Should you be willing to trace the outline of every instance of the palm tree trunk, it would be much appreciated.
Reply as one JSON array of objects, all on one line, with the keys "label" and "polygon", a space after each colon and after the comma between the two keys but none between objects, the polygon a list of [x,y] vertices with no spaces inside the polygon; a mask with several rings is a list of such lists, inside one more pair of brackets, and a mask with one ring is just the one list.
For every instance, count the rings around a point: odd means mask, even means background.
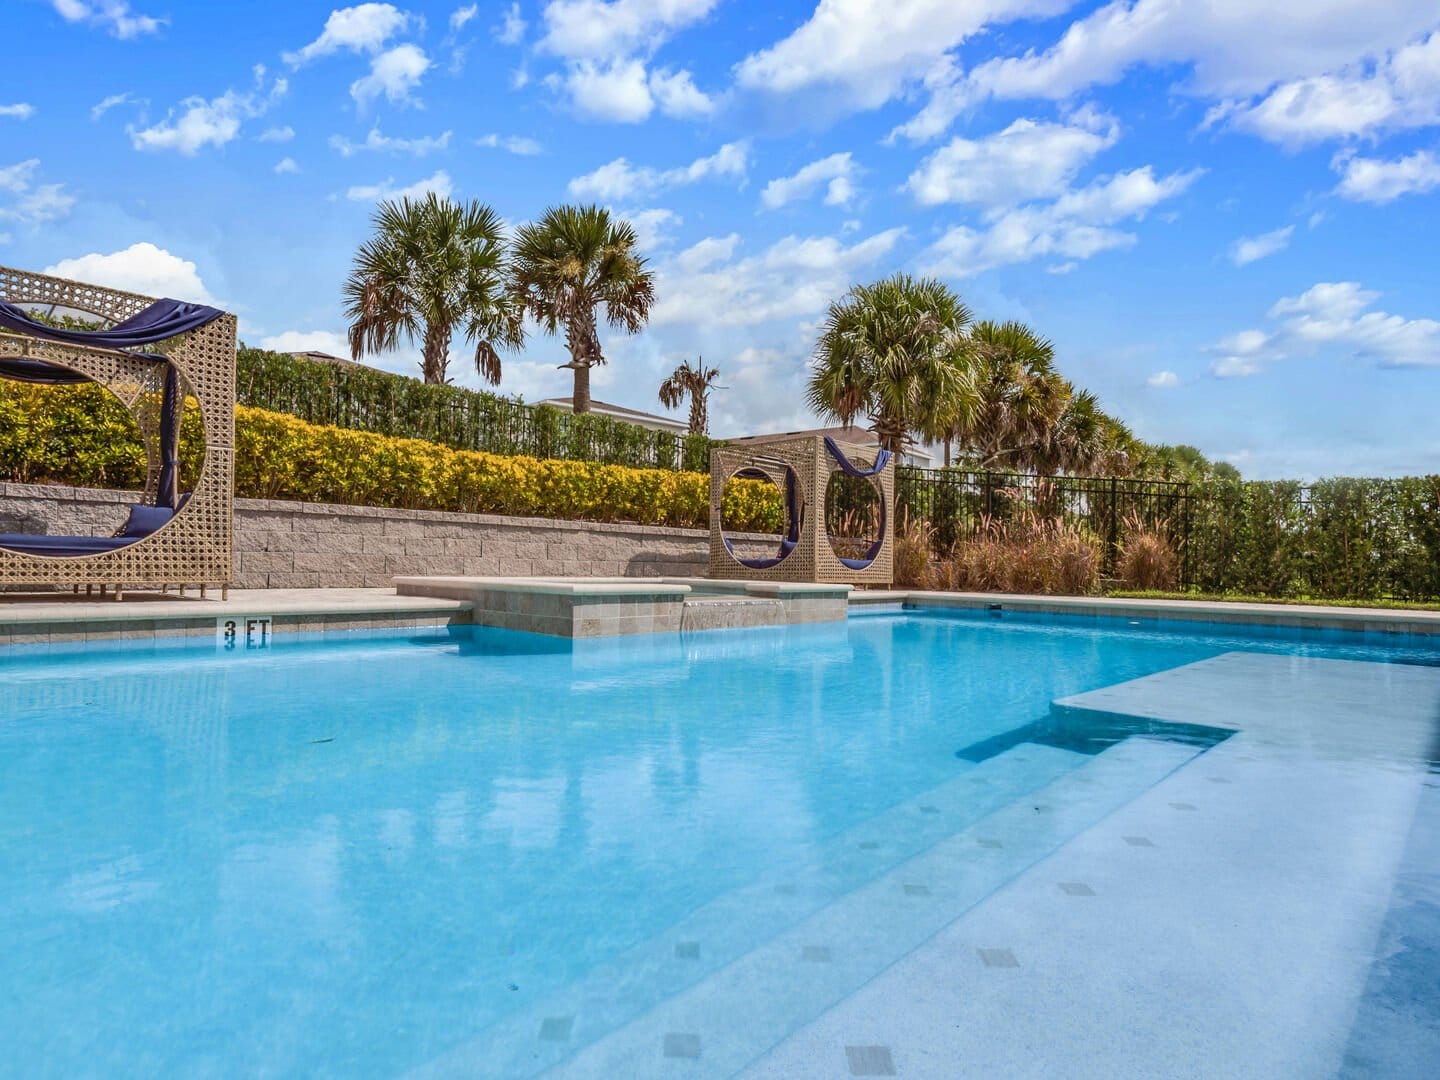
[{"label": "palm tree trunk", "polygon": [[424,381],[428,384],[445,384],[448,355],[449,334],[443,328],[433,325],[427,325],[422,350],[422,366]]},{"label": "palm tree trunk", "polygon": [[944,452],[944,467],[948,469],[952,465],[951,452],[951,440],[947,437],[943,440]]},{"label": "palm tree trunk", "polygon": [[590,375],[590,365],[580,358],[572,360],[572,366],[574,379],[572,401],[572,412],[576,414],[587,413],[591,412]]},{"label": "palm tree trunk", "polygon": [[587,318],[584,312],[578,314],[566,325],[566,344],[571,356],[574,384],[572,399],[572,412],[576,414],[591,412],[590,369],[594,364],[603,362],[595,329],[592,310]]}]

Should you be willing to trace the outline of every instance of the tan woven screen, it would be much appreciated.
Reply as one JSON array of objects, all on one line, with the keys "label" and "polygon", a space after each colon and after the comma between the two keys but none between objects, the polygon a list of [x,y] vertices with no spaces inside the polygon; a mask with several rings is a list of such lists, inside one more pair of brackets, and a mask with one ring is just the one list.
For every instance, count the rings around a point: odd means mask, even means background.
[{"label": "tan woven screen", "polygon": [[[177,370],[184,390],[198,403],[206,443],[203,463],[191,497],[167,524],[148,536],[115,551],[75,557],[36,556],[0,548],[0,585],[109,585],[119,593],[124,587],[146,585],[215,585],[227,588],[232,579],[236,316],[227,313],[201,328],[157,346]],[[159,407],[164,367],[122,351],[50,342],[12,334],[0,334],[0,350],[76,370],[108,388],[130,409],[140,428],[149,460],[148,494],[154,491],[159,469]],[[129,318],[154,302],[152,298],[0,267],[0,300],[19,305],[42,305],[91,314],[114,323]]]},{"label": "tan woven screen", "polygon": [[[807,583],[888,585],[893,581],[895,460],[874,478],[879,488],[884,520],[881,548],[869,566],[859,571],[845,566],[832,549],[826,530],[826,493],[832,474],[840,470],[827,451],[823,436],[808,434],[749,440],[712,449],[710,465],[710,537],[709,576],[715,578]],[[722,500],[726,482],[737,472],[746,468],[758,469],[783,485],[784,465],[794,470],[803,511],[799,539],[794,549],[778,565],[761,569],[747,567],[725,548],[722,526]],[[852,462],[863,467],[873,463],[879,448],[841,442],[840,448]]]}]

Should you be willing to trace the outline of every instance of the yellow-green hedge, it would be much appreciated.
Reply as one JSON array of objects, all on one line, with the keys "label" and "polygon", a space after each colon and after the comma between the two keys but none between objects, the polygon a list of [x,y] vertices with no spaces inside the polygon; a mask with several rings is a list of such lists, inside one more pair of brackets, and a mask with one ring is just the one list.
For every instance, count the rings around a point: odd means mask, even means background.
[{"label": "yellow-green hedge", "polygon": [[[433,443],[311,424],[284,414],[236,406],[236,496],[244,497],[696,527],[707,525],[709,480],[705,474],[562,460],[543,460],[453,449]],[[0,382],[0,480],[133,488],[144,484],[144,455],[135,426],[122,405],[99,387],[39,388]],[[725,505],[726,528],[773,532],[780,528],[784,510],[778,488],[764,482],[744,481],[730,484]],[[191,409],[183,427],[182,472],[192,472],[199,459],[198,418]]]},{"label": "yellow-green hedge", "polygon": [[[596,463],[501,456],[482,452],[455,450],[423,440],[396,438],[307,423],[286,415],[237,406],[237,493],[251,497],[411,508],[699,527],[708,523],[708,475],[656,469],[637,469]],[[778,529],[781,506],[778,490],[764,483],[733,485],[725,517],[753,529]]]}]

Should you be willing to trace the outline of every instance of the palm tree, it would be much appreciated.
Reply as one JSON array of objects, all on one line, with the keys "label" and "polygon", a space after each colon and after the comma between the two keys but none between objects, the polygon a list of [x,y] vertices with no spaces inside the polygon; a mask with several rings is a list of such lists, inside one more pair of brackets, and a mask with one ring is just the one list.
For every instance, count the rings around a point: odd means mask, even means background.
[{"label": "palm tree", "polygon": [[609,326],[634,334],[645,325],[654,297],[654,282],[645,260],[636,253],[637,234],[627,221],[612,221],[607,210],[593,205],[551,207],[539,221],[521,227],[515,241],[511,282],[512,295],[521,308],[551,334],[563,326],[574,377],[573,413],[590,412],[590,368],[605,362],[598,335],[597,309],[603,306]]},{"label": "palm tree", "polygon": [[971,326],[967,341],[974,377],[974,399],[968,409],[957,411],[941,433],[958,444],[962,453],[972,457],[981,468],[1021,468],[1033,465],[1037,449],[1044,445],[1064,409],[1070,387],[1054,369],[1054,346],[1022,323],[982,321]]},{"label": "palm tree", "polygon": [[449,345],[457,331],[475,345],[474,363],[479,374],[493,385],[500,380],[501,364],[497,347],[515,348],[524,343],[521,313],[506,292],[506,260],[502,221],[492,208],[473,200],[464,206],[432,192],[420,200],[382,201],[372,219],[376,234],[360,246],[344,290],[352,359],[394,349],[402,339],[421,342],[423,375],[425,383],[446,383]]},{"label": "palm tree", "polygon": [[711,389],[717,387],[716,381],[720,373],[718,368],[705,369],[702,358],[697,357],[697,365],[692,367],[687,359],[681,362],[670,376],[663,381],[659,389],[659,399],[666,408],[677,408],[688,394],[690,401],[689,432],[693,434],[708,434],[708,396]]},{"label": "palm tree", "polygon": [[807,390],[807,402],[816,412],[849,426],[862,414],[867,417],[883,448],[899,453],[915,434],[927,434],[936,427],[938,417],[953,412],[966,395],[969,375],[960,346],[971,312],[951,290],[937,280],[897,274],[872,284],[856,286],[829,308],[814,352],[815,365]]}]

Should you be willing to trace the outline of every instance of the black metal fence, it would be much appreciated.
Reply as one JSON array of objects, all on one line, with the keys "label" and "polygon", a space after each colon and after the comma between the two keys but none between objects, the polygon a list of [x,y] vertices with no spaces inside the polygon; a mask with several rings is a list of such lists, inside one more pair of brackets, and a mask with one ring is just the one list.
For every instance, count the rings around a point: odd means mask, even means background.
[{"label": "black metal fence", "polygon": [[243,349],[238,353],[237,384],[239,401],[245,405],[293,415],[307,421],[397,437],[423,439],[456,448],[501,454],[590,461],[640,468],[707,470],[711,441],[704,436],[675,434],[592,414],[577,416],[555,408],[530,405],[493,394],[450,386],[424,384],[418,380],[361,367],[314,361],[265,350]]},{"label": "black metal fence", "polygon": [[930,523],[937,550],[944,551],[990,527],[1018,525],[1030,518],[1042,520],[1060,518],[1082,525],[1103,544],[1103,573],[1113,573],[1126,529],[1136,524],[1167,533],[1180,556],[1182,585],[1191,585],[1193,578],[1190,540],[1197,496],[1189,483],[1112,477],[1045,476],[960,469],[927,469],[901,465],[897,473],[897,513]]}]

